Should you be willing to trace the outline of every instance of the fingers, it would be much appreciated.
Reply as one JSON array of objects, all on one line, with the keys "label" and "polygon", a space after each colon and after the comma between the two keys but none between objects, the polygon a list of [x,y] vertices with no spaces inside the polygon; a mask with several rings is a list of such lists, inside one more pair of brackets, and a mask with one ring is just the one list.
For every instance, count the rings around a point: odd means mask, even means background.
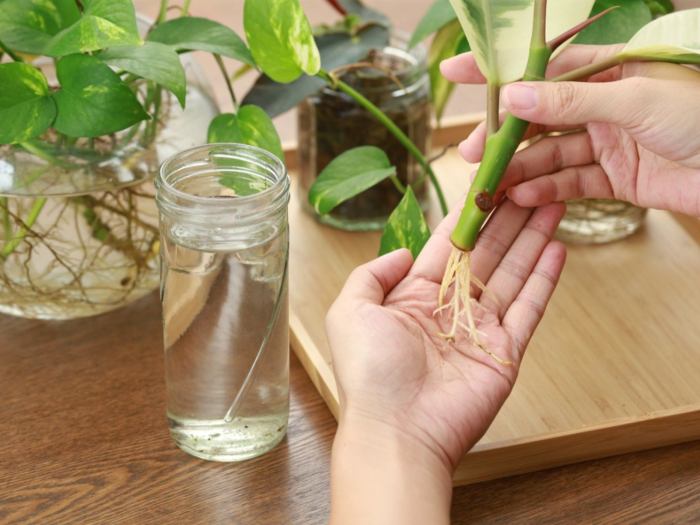
[{"label": "fingers", "polygon": [[566,250],[563,244],[557,241],[550,241],[544,249],[531,274],[520,292],[503,317],[502,326],[511,336],[518,352],[521,357],[543,315],[558,282],[566,259]]},{"label": "fingers", "polygon": [[451,82],[469,84],[481,84],[486,82],[486,80],[479,70],[472,52],[467,52],[445,60],[440,63],[440,70],[443,76]]},{"label": "fingers", "polygon": [[[622,49],[623,45],[598,46],[586,45],[570,45],[552,61],[548,67],[547,78],[554,77],[586,65],[599,62],[613,56]],[[467,52],[442,61],[440,65],[440,71],[446,79],[452,82],[468,84],[481,84],[487,82],[479,70],[472,52]],[[620,69],[616,68],[604,73],[606,80],[612,80],[619,79]]]},{"label": "fingers", "polygon": [[508,188],[543,175],[555,173],[572,166],[581,166],[593,164],[596,160],[589,134],[584,132],[545,138],[538,141],[515,154],[504,174],[501,185],[502,188]]},{"label": "fingers", "polygon": [[523,288],[545,248],[549,243],[565,211],[565,205],[557,203],[536,209],[496,267],[486,285],[490,292],[481,296],[481,304],[486,308],[494,312],[501,319]]},{"label": "fingers", "polygon": [[349,276],[336,302],[351,301],[359,301],[377,304],[382,304],[386,296],[407,274],[413,262],[411,252],[406,249],[399,249],[371,261],[356,268]]},{"label": "fingers", "polygon": [[614,198],[613,190],[608,177],[599,164],[592,164],[587,166],[571,167],[557,173],[538,177],[508,189],[505,194],[520,206],[532,207],[539,206],[553,202],[561,202],[566,200],[582,198],[598,198],[605,199]]},{"label": "fingers", "polygon": [[552,126],[569,125],[580,125],[592,122],[600,122],[613,123],[622,127],[629,128],[639,124],[644,117],[645,107],[639,105],[646,100],[651,93],[634,91],[635,87],[639,88],[642,83],[637,79],[626,79],[617,82],[599,83],[571,82],[524,82],[508,85],[502,91],[501,99],[505,108],[516,116],[529,121]]}]

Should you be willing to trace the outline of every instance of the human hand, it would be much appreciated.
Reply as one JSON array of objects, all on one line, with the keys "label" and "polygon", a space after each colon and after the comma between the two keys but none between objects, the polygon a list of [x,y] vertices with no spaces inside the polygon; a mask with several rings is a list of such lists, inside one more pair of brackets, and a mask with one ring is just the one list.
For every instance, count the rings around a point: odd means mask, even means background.
[{"label": "human hand", "polygon": [[[502,365],[471,343],[465,331],[450,342],[438,334],[448,332],[450,321],[446,315],[435,314],[439,287],[452,246],[448,237],[457,219],[457,210],[444,220],[414,263],[408,250],[395,251],[355,269],[328,314],[326,323],[341,400],[340,428],[334,449],[334,470],[345,472],[334,474],[335,485],[353,485],[336,480],[359,468],[362,458],[373,451],[380,470],[377,476],[390,469],[383,458],[400,456],[398,469],[418,465],[431,481],[425,483],[423,491],[439,486],[449,499],[451,474],[465,452],[483,435],[513,387],[522,356],[550,298],[564,264],[565,248],[551,238],[564,212],[564,205],[554,204],[532,211],[506,201],[487,224],[472,254],[472,271],[487,286],[488,292],[476,297],[481,313],[477,325],[490,351],[513,365]],[[344,501],[349,509],[366,508],[367,501],[348,504],[348,493],[362,490],[372,483],[364,476],[362,486],[348,490],[333,489],[334,499]],[[420,485],[420,474],[396,476],[396,483],[408,477],[412,489]],[[415,522],[420,522],[415,506],[407,505]],[[355,522],[367,523],[368,516],[354,515]],[[430,501],[425,491],[419,499]],[[350,460],[349,447],[356,451]],[[385,487],[381,496],[388,498]]]},{"label": "human hand", "polygon": [[[593,76],[586,82],[523,82],[504,87],[501,99],[505,109],[515,115],[536,124],[530,127],[528,137],[550,132],[569,132],[563,135],[546,137],[516,154],[505,174],[501,186],[512,200],[522,206],[539,206],[550,202],[581,198],[616,198],[644,207],[666,209],[700,217],[700,135],[697,130],[700,120],[700,73],[682,66],[656,63],[629,63]],[[572,45],[550,64],[547,77],[551,78],[579,67],[604,60],[619,51],[619,46],[592,46]],[[442,74],[451,81],[463,83],[484,83],[471,54],[464,54],[442,62]],[[486,128],[482,124],[459,148],[466,161],[478,163],[483,152]]]}]

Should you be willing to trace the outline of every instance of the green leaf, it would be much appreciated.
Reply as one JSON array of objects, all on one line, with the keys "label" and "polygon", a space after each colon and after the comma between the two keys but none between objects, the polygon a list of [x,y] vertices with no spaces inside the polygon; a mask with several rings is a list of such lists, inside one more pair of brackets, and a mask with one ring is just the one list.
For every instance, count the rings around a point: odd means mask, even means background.
[{"label": "green leaf", "polygon": [[[354,36],[346,33],[331,33],[316,37],[316,42],[320,53],[323,69],[332,70],[341,66],[354,63],[367,57],[371,49],[383,49],[389,42],[389,32],[385,27],[377,25],[368,25]],[[319,78],[303,75],[292,83],[284,84],[276,82],[262,74],[243,100],[243,104],[254,104],[260,106],[273,118],[295,107],[307,97],[317,92],[327,84]]]},{"label": "green leaf", "polygon": [[436,0],[431,6],[414,31],[409,42],[409,48],[412,48],[432,34],[441,29],[451,22],[456,19],[456,15],[450,4],[449,0]]},{"label": "green leaf", "polygon": [[652,15],[644,0],[596,0],[591,15],[597,14],[613,6],[620,6],[584,30],[575,38],[574,43],[587,44],[607,44],[626,43],[640,29],[652,20]]},{"label": "green leaf", "polygon": [[331,161],[318,176],[309,191],[309,202],[319,214],[327,214],[340,204],[357,195],[386,179],[396,174],[396,168],[392,166],[385,152],[375,146],[362,146],[348,150]]},{"label": "green leaf", "polygon": [[298,0],[246,0],[244,6],[244,25],[247,38],[254,59],[265,74],[277,82],[286,83],[294,81],[303,74],[314,75],[320,71],[321,63],[319,51],[315,43],[310,25]]},{"label": "green leaf", "polygon": [[401,248],[408,248],[415,259],[417,257],[430,237],[430,231],[424,217],[423,212],[410,186],[401,201],[391,214],[388,220],[381,238],[379,255],[382,255]]},{"label": "green leaf", "polygon": [[[499,85],[514,81],[522,77],[527,63],[533,23],[533,12],[534,0],[450,0],[463,28],[481,72],[491,83]],[[554,38],[579,23],[587,19],[595,0],[557,0],[548,3],[547,20],[547,39]]]},{"label": "green leaf", "polygon": [[431,96],[436,117],[438,121],[441,119],[443,112],[455,85],[447,80],[441,73],[439,67],[442,60],[449,58],[458,54],[469,50],[469,46],[462,32],[459,22],[455,20],[438,31],[432,42],[428,58],[428,69],[431,86]]},{"label": "green leaf", "polygon": [[74,0],[0,0],[0,38],[3,43],[15,51],[37,55],[42,54],[53,35],[77,20],[80,15]]},{"label": "green leaf", "polygon": [[135,95],[111,68],[93,56],[75,54],[62,58],[57,64],[57,76],[62,88],[53,95],[58,111],[54,127],[60,132],[72,137],[94,137],[122,130],[148,117]]},{"label": "green leaf", "polygon": [[176,52],[169,46],[155,42],[146,42],[142,45],[136,46],[121,46],[113,47],[98,54],[98,58],[110,65],[124,70],[146,79],[151,80],[171,91],[177,98],[181,106],[185,107],[186,91],[186,78],[184,69]]},{"label": "green leaf", "polygon": [[85,53],[119,45],[130,45],[142,43],[137,28],[134,8],[131,0],[83,0],[84,9],[82,17],[77,21],[53,37],[44,50],[44,54],[55,57],[60,57],[76,53]]},{"label": "green leaf", "polygon": [[670,13],[674,11],[674,6],[671,0],[645,0],[645,2],[649,8],[654,18]]},{"label": "green leaf", "polygon": [[358,16],[361,19],[366,22],[377,22],[389,28],[390,22],[387,16],[380,12],[374,9],[366,7],[363,3],[358,0],[339,0],[339,2],[346,10],[349,14]]},{"label": "green leaf", "polygon": [[226,26],[209,19],[194,17],[180,17],[161,24],[154,28],[147,37],[149,41],[162,43],[170,46],[179,52],[196,50],[219,54],[239,61],[255,68],[255,63],[249,49],[240,37],[232,30]]},{"label": "green leaf", "polygon": [[279,136],[272,122],[263,109],[252,105],[245,105],[240,108],[237,114],[228,113],[217,116],[210,124],[208,132],[208,143],[230,142],[246,144],[260,147],[274,154],[284,162],[284,154]]},{"label": "green leaf", "polygon": [[27,64],[21,63],[0,64],[0,120],[0,144],[15,143],[25,141],[42,133],[50,126],[56,114],[56,108],[50,94],[46,78],[39,70]]},{"label": "green leaf", "polygon": [[644,27],[632,38],[619,55],[623,59],[638,58],[670,62],[693,64],[700,64],[700,8],[696,9],[682,10],[666,15],[651,22]]}]

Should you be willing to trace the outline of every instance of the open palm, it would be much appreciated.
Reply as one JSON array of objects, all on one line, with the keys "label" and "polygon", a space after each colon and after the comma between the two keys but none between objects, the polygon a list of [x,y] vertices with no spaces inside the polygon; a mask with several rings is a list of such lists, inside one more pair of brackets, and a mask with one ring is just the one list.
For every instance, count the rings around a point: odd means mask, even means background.
[{"label": "open palm", "polygon": [[[414,264],[408,250],[397,251],[364,265],[353,272],[340,296],[329,312],[327,325],[343,409],[363,412],[363,416],[386,422],[426,444],[454,467],[461,457],[484,433],[512,389],[524,350],[543,313],[563,266],[565,255],[564,246],[550,239],[563,213],[563,205],[551,205],[533,212],[506,201],[487,225],[473,254],[472,268],[476,276],[487,284],[488,293],[477,294],[479,318],[477,324],[486,347],[498,358],[492,357],[472,343],[464,330],[451,342],[439,335],[448,331],[449,314],[435,313],[439,286],[451,248],[449,234],[456,219],[455,212],[441,224]],[[498,359],[512,361],[512,365],[499,364]]]}]

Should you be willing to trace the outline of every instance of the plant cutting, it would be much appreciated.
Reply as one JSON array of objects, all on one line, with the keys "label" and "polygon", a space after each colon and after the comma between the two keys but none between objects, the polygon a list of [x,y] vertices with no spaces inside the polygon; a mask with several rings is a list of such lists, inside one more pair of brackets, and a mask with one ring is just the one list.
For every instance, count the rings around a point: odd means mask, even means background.
[{"label": "plant cutting", "polygon": [[[189,15],[189,1],[176,11],[177,17],[168,21],[166,14],[174,10],[167,0],[161,1],[159,18],[152,24],[137,18],[131,0],[51,0],[40,2],[25,0],[0,0],[0,223],[0,310],[29,317],[66,318],[93,314],[112,309],[134,299],[158,286],[158,230],[150,182],[163,155],[206,141],[206,128],[196,123],[219,113],[199,78],[187,78],[183,65],[188,51],[197,50],[212,52],[222,65],[221,55],[253,67],[255,63],[245,43],[230,29],[214,21]],[[261,136],[269,138],[271,125],[266,113],[248,110],[240,117],[265,132],[242,140],[255,143]]]},{"label": "plant cutting", "polygon": [[[499,123],[498,93],[503,84],[517,80],[543,80],[549,59],[570,40],[603,15],[605,11],[586,19],[588,8],[581,3],[551,2],[548,9],[546,0],[520,1],[450,0],[473,50],[479,69],[486,79],[489,99],[487,119],[488,134],[481,164],[467,195],[459,220],[451,235],[454,248],[446,269],[438,300],[439,310],[452,316],[452,330],[444,336],[452,339],[460,326],[465,326],[476,344],[485,349],[479,337],[471,307],[470,289],[472,284],[483,286],[470,276],[470,255],[482,227],[497,203],[496,193],[502,177],[525,133],[528,123],[511,115],[506,115],[503,125]],[[648,24],[636,33],[619,53],[610,59],[566,73],[552,80],[576,80],[597,73],[624,62],[635,61],[657,61],[686,64],[700,64],[700,45],[697,38],[697,29],[700,25],[700,9],[695,9],[666,15]],[[529,37],[530,47],[522,53],[514,49],[514,44]]]}]

